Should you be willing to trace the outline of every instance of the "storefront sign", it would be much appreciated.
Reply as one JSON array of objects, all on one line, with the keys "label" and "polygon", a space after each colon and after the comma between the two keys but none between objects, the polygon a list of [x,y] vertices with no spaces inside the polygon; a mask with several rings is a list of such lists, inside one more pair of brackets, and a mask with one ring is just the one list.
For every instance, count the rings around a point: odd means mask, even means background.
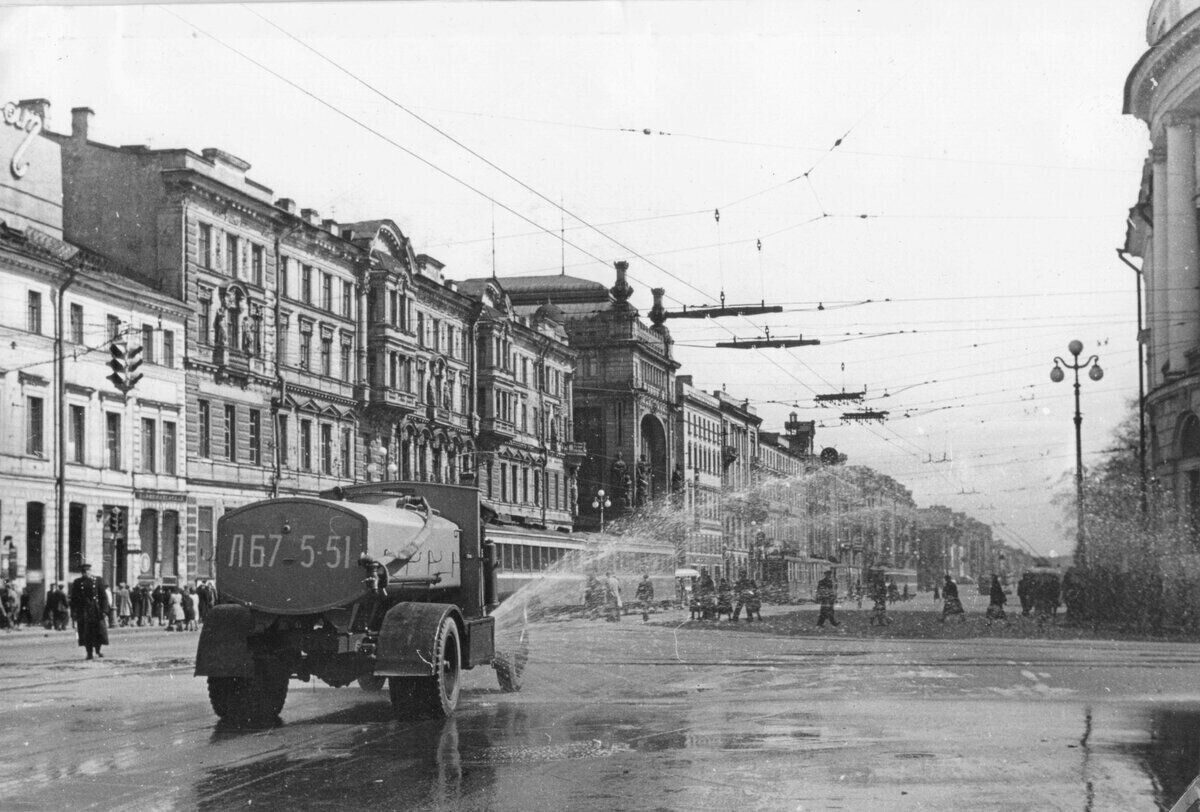
[{"label": "storefront sign", "polygon": [[25,175],[29,167],[29,162],[22,160],[25,152],[33,139],[41,132],[43,125],[42,118],[36,113],[29,109],[20,107],[11,101],[3,106],[3,117],[5,123],[27,133],[25,138],[13,153],[10,164],[10,168],[14,177],[19,179]]}]

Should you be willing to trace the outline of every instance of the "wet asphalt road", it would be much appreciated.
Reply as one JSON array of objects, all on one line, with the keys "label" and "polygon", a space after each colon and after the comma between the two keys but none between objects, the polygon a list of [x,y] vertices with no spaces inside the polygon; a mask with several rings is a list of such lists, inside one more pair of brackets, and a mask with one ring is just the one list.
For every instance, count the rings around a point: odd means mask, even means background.
[{"label": "wet asphalt road", "polygon": [[674,809],[688,810],[814,809],[1014,809],[1127,810],[1167,808],[1200,769],[1200,649],[1192,644],[984,639],[903,641],[848,637],[837,631],[793,637],[760,635],[740,626],[718,631],[690,630],[682,613],[667,613],[645,626],[629,615],[619,624],[579,620],[537,624],[523,692],[502,694],[490,669],[468,672],[458,713],[450,721],[396,722],[384,694],[293,683],[280,723],[271,730],[248,732],[219,728],[209,708],[203,681],[190,676],[196,634],[116,629],[104,660],[86,664],[68,634],[46,636],[41,630],[0,634],[0,809],[414,809],[447,810]]}]

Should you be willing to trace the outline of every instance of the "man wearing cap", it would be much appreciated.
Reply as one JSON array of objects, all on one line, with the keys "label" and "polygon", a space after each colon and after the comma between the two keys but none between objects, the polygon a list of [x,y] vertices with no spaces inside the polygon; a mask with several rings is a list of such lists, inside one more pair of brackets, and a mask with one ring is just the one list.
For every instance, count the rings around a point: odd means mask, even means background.
[{"label": "man wearing cap", "polygon": [[69,595],[71,611],[76,623],[79,645],[85,648],[87,660],[93,660],[93,651],[96,657],[104,657],[100,648],[108,643],[107,625],[108,605],[106,587],[102,579],[91,574],[92,564],[85,560],[81,565],[82,574],[72,582]]}]

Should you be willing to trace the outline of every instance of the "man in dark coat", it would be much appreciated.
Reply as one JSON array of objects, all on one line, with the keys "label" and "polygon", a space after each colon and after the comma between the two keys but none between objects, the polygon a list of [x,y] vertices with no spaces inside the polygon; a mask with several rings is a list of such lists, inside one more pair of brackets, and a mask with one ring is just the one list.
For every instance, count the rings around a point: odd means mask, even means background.
[{"label": "man in dark coat", "polygon": [[1021,612],[1023,616],[1028,616],[1033,608],[1033,594],[1035,583],[1035,577],[1033,573],[1026,571],[1021,577],[1018,583],[1017,590],[1018,599],[1021,606]]},{"label": "man in dark coat", "polygon": [[833,581],[833,570],[826,570],[823,576],[817,583],[816,599],[820,606],[818,618],[816,626],[821,627],[828,620],[833,627],[841,625],[834,617],[834,608],[836,601],[836,588]]},{"label": "man in dark coat", "polygon": [[[757,585],[755,580],[749,577],[746,570],[739,570],[739,577],[734,586],[737,598],[732,617],[732,621],[738,621],[743,608],[746,607],[747,615],[747,622],[751,622],[759,604],[757,597]],[[759,617],[761,622],[761,613]]]},{"label": "man in dark coat", "polygon": [[93,660],[93,651],[97,657],[103,657],[102,646],[108,644],[107,617],[109,610],[106,587],[102,579],[91,574],[91,563],[85,562],[81,565],[82,575],[73,581],[70,590],[70,607],[76,621],[79,645],[86,649],[86,660]]},{"label": "man in dark coat", "polygon": [[49,618],[53,629],[57,631],[63,631],[67,629],[70,621],[70,610],[63,583],[52,584],[46,598],[45,613]]}]

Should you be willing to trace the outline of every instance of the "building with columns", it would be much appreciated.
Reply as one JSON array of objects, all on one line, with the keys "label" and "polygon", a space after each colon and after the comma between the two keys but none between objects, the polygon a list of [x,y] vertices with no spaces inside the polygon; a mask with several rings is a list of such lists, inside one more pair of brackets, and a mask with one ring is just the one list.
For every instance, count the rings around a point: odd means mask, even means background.
[{"label": "building with columns", "polygon": [[1200,517],[1200,244],[1196,203],[1198,184],[1197,140],[1200,136],[1200,0],[1157,0],[1151,7],[1146,30],[1148,50],[1131,71],[1125,85],[1124,112],[1137,117],[1148,126],[1150,146],[1136,205],[1130,210],[1125,252],[1141,259],[1144,316],[1141,340],[1145,350],[1146,396],[1144,410],[1148,438],[1147,463],[1150,471],[1174,493],[1182,510]]},{"label": "building with columns", "polygon": [[651,326],[644,323],[629,300],[634,290],[626,280],[627,262],[617,261],[614,286],[564,275],[507,277],[501,280],[517,314],[528,315],[550,301],[562,315],[570,345],[577,355],[573,392],[574,440],[586,449],[578,474],[578,499],[580,523],[586,528],[600,528],[599,508],[591,507],[601,489],[611,503],[605,520],[620,516],[670,493],[676,464],[675,373],[679,366],[673,356],[671,335],[664,325],[663,290],[654,288],[655,303],[650,313]]},{"label": "building with columns", "polygon": [[578,507],[577,469],[583,459],[582,447],[573,440],[572,400],[575,353],[569,348],[564,315],[555,304],[547,302],[521,316],[505,292],[504,281],[493,278],[463,280],[458,289],[477,303],[474,327],[478,374],[475,405],[479,420],[476,477],[481,493],[500,522],[547,530],[571,531]]}]

